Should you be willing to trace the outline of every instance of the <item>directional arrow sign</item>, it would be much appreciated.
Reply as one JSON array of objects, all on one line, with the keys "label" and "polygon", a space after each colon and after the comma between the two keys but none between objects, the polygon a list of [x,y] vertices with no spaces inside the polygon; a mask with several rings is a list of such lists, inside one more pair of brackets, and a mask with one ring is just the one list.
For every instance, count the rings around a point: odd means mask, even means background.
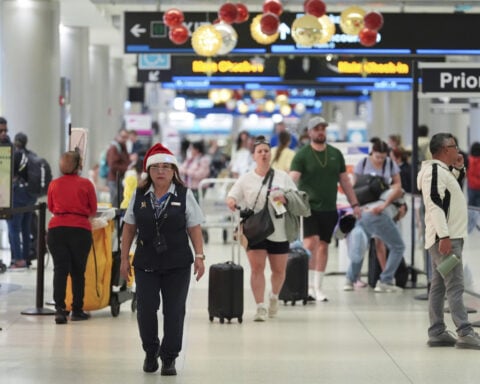
[{"label": "directional arrow sign", "polygon": [[137,38],[141,37],[142,34],[146,32],[146,28],[144,28],[139,24],[135,24],[130,30],[131,34]]},{"label": "directional arrow sign", "polygon": [[156,70],[158,71],[150,71],[148,75],[149,82],[159,82],[160,71]]},{"label": "directional arrow sign", "polygon": [[286,40],[288,33],[289,35],[291,31],[289,26],[287,24],[283,23],[281,23],[279,28],[280,38],[282,40]]}]

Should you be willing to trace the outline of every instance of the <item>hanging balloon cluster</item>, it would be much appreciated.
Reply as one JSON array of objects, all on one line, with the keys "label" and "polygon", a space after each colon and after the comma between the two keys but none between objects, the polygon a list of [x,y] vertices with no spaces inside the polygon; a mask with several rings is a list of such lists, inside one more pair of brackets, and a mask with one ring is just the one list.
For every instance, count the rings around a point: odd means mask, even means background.
[{"label": "hanging balloon cluster", "polygon": [[367,12],[363,9],[357,6],[351,6],[343,11],[340,16],[340,26],[343,32],[350,35],[358,35],[360,43],[364,46],[370,47],[376,44],[378,35],[378,31],[383,27],[383,17],[380,12],[375,11]]},{"label": "hanging balloon cluster", "polygon": [[[235,3],[227,2],[220,6],[218,13],[218,18],[213,24],[207,23],[196,29],[192,34],[192,47],[198,55],[209,57],[228,54],[235,48],[239,37],[232,25],[246,22],[249,18],[249,11],[244,3]],[[305,0],[304,5],[305,15],[295,19],[291,27],[291,34],[293,39],[297,44],[307,48],[319,44],[324,44],[330,41],[335,33],[335,26],[331,19],[326,15],[326,6],[323,0]],[[360,42],[363,46],[370,47],[376,44],[378,36],[378,31],[383,27],[383,16],[377,11],[368,12],[357,6],[351,6],[340,13],[340,27],[345,34],[358,36]],[[280,17],[283,12],[283,6],[280,0],[265,0],[262,7],[263,13],[256,16],[252,21],[250,27],[251,36],[257,43],[265,45],[271,44],[279,38]],[[190,36],[189,31],[184,22],[184,13],[173,7],[166,12],[163,17],[164,22],[169,28],[169,38],[174,44],[181,45],[186,43]]]},{"label": "hanging balloon cluster", "polygon": [[235,47],[238,40],[238,36],[231,24],[237,23],[242,23],[248,20],[249,16],[248,8],[244,4],[240,3],[235,4],[228,2],[220,6],[218,13],[218,19],[212,24],[208,23],[203,25],[195,30],[192,35],[192,47],[197,54],[202,56],[209,57],[217,55],[225,55],[232,51]]},{"label": "hanging balloon cluster", "polygon": [[169,27],[169,38],[173,43],[177,45],[181,45],[187,42],[189,38],[189,31],[184,22],[184,16],[183,12],[175,8],[173,8],[164,13],[163,20],[164,24]]},{"label": "hanging balloon cluster", "polygon": [[279,36],[280,16],[283,12],[283,6],[280,0],[265,0],[262,9],[263,13],[256,16],[252,21],[250,28],[252,38],[258,43],[264,45],[271,44],[277,40]]}]

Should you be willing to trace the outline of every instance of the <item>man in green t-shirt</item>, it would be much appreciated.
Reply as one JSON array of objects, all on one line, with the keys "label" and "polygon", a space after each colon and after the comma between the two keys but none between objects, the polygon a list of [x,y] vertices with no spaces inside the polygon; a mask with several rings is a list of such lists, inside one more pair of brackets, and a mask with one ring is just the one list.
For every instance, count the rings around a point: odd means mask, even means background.
[{"label": "man in green t-shirt", "polygon": [[291,164],[290,176],[298,184],[298,188],[308,194],[312,215],[304,219],[304,245],[311,253],[309,280],[309,295],[313,297],[318,301],[327,301],[328,299],[322,290],[322,283],[328,258],[328,247],[338,220],[338,214],[336,205],[337,195],[337,184],[339,183],[353,209],[355,217],[360,217],[360,208],[347,172],[343,155],[338,149],[326,143],[326,129],[328,124],[322,117],[318,116],[310,119],[307,126],[310,143],[298,150]]}]

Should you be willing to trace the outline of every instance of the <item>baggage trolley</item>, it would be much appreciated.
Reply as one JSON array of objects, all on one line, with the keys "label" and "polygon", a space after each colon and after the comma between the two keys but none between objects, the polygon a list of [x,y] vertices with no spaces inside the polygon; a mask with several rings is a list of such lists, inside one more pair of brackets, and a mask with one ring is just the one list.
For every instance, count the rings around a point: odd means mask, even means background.
[{"label": "baggage trolley", "polygon": [[222,232],[223,242],[226,243],[228,239],[228,228],[232,227],[231,218],[231,214],[226,204],[226,200],[228,192],[237,179],[231,178],[208,178],[201,181],[198,188],[199,194],[199,204],[205,216],[205,224],[202,225],[203,234],[205,243],[208,243],[209,237],[208,228],[222,228]]},{"label": "baggage trolley", "polygon": [[[85,277],[84,310],[88,311],[93,310],[98,310],[110,306],[112,316],[117,317],[120,312],[120,304],[130,299],[134,299],[134,295],[127,287],[127,282],[120,278],[120,256],[121,220],[123,215],[123,211],[116,209],[113,220],[109,220],[107,227],[92,230],[93,241],[91,249],[88,256]],[[67,286],[65,302],[67,310],[71,310],[72,296],[70,276],[67,281]],[[134,311],[134,305],[132,305],[132,311]]]}]

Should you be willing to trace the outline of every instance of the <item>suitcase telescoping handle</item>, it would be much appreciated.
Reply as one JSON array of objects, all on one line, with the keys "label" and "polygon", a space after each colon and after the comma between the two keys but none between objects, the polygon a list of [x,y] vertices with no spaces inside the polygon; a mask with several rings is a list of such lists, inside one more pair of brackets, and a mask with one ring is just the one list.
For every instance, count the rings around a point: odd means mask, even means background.
[{"label": "suitcase telescoping handle", "polygon": [[243,218],[242,213],[242,208],[236,205],[235,207],[237,211],[232,212],[232,216],[231,220],[233,228],[232,230],[235,235],[236,232],[236,241],[233,243],[232,248],[231,261],[241,266],[241,251],[244,246],[242,244],[243,232],[241,224]]}]

